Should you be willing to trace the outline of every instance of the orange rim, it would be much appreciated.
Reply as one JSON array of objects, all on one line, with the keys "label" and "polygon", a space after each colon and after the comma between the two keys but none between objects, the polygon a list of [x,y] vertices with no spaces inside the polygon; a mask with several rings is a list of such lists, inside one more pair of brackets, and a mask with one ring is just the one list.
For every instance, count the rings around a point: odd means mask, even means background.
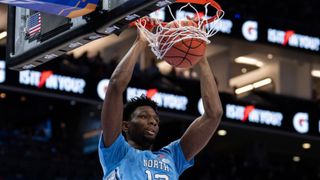
[{"label": "orange rim", "polygon": [[176,0],[176,3],[186,3],[197,4],[204,5],[210,3],[211,5],[212,6],[218,10],[221,11],[222,9],[221,7],[216,1],[212,0]]},{"label": "orange rim", "polygon": [[205,5],[209,3],[212,6],[218,11],[218,14],[210,18],[206,21],[204,22],[204,26],[205,25],[214,21],[219,17],[220,17],[222,9],[221,7],[216,1],[212,0],[176,0],[176,3],[187,3],[196,4]]},{"label": "orange rim", "polygon": [[[220,17],[222,13],[222,9],[220,5],[216,2],[213,0],[176,0],[175,3],[187,3],[196,4],[205,5],[209,3],[209,4],[217,10],[218,14],[217,14],[214,16],[205,21],[203,25],[209,24],[210,23],[214,21]],[[151,30],[154,26],[150,25],[152,24],[147,23],[146,26],[147,29]],[[136,21],[129,23],[129,26],[136,26]],[[163,22],[160,24],[165,25],[167,24],[167,22]]]}]

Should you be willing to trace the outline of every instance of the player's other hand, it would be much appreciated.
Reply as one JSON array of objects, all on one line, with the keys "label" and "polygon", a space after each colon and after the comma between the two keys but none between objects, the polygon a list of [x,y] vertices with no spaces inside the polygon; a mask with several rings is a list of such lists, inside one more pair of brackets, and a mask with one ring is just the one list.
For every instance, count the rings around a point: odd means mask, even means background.
[{"label": "player's other hand", "polygon": [[[158,24],[158,21],[155,19],[151,18],[147,16],[144,17],[138,20],[137,21],[141,23],[147,30],[152,31],[154,27]],[[144,31],[138,29],[138,31],[137,40],[140,41],[145,42],[143,43],[148,43],[148,40],[147,40],[145,32],[142,32]]]},{"label": "player's other hand", "polygon": [[136,21],[139,22],[148,30],[151,31],[153,31],[151,30],[161,22],[153,18],[147,17],[149,16],[145,16],[140,19]]},{"label": "player's other hand", "polygon": [[148,41],[144,32],[138,29],[137,30],[137,42],[141,42],[145,44],[149,43],[148,42]]}]

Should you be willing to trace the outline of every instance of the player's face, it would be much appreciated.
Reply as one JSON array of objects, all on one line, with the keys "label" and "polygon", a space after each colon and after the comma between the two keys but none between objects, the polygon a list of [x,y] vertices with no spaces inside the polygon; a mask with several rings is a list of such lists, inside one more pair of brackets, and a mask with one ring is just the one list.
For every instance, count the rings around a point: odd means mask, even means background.
[{"label": "player's face", "polygon": [[[131,137],[135,140],[139,142],[140,141],[148,141],[149,143],[153,143],[159,131],[159,118],[155,111],[149,106],[140,106],[133,112],[131,116],[130,125],[128,130]],[[144,143],[146,142],[141,142]]]}]

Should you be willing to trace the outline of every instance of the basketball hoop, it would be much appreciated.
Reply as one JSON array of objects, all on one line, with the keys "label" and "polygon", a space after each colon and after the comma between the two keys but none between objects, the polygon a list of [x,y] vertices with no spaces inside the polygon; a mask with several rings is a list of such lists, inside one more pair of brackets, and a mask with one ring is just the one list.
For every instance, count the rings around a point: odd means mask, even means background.
[{"label": "basketball hoop", "polygon": [[[177,20],[173,14],[169,5],[168,7],[170,14],[174,20],[168,23],[156,19],[156,26],[154,27],[151,25],[143,18],[135,22],[135,24],[140,31],[145,35],[148,41],[152,51],[158,59],[162,59],[166,54],[175,44],[188,39],[195,39],[203,41],[207,44],[211,43],[210,42],[209,38],[215,35],[218,31],[217,27],[220,19],[222,19],[224,12],[221,8],[219,4],[213,0],[177,0],[176,3],[188,3],[177,10],[180,12],[187,8],[193,9],[195,16],[191,17],[186,16],[181,20]],[[213,6],[216,10],[216,14],[212,17],[208,17],[208,6]],[[198,10],[191,4],[197,4],[204,5],[205,11],[204,13],[199,13]],[[193,23],[184,23],[187,21],[191,22]],[[152,31],[151,30],[152,28],[156,28]],[[174,25],[171,24],[174,23]]]}]

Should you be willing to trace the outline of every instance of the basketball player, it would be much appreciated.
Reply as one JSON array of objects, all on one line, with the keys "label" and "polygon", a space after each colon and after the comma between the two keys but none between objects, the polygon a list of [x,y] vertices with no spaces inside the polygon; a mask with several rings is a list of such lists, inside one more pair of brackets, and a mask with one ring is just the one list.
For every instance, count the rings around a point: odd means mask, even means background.
[{"label": "basketball player", "polygon": [[[152,146],[159,130],[159,118],[156,107],[156,103],[152,101],[144,96],[138,97],[128,102],[126,106],[123,105],[123,94],[132,76],[134,67],[137,61],[139,54],[143,52],[147,46],[147,41],[141,32],[139,32],[136,40],[131,48],[118,65],[113,73],[108,86],[102,112],[102,125],[103,131],[99,143],[99,156],[104,174],[103,179],[111,180],[115,179],[134,180],[177,180],[184,170],[193,165],[195,156],[204,148],[213,135],[219,124],[223,112],[215,81],[207,60],[205,55],[198,64],[200,71],[200,78],[201,94],[205,111],[203,115],[195,119],[180,139],[173,142],[156,152],[152,152]],[[124,131],[125,137],[122,134]]]}]

